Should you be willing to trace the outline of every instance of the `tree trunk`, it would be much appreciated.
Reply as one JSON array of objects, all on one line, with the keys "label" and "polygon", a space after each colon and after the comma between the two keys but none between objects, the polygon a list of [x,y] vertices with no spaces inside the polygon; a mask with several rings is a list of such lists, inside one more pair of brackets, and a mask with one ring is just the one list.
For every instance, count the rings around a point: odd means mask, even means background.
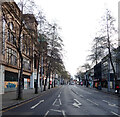
[{"label": "tree trunk", "polygon": [[17,99],[20,100],[23,98],[22,85],[22,80],[23,66],[23,58],[21,52],[19,51],[20,58],[21,62],[20,74],[18,78],[18,94]]},{"label": "tree trunk", "polygon": [[49,84],[48,89],[50,89],[50,71],[49,74]]},{"label": "tree trunk", "polygon": [[115,68],[113,64],[113,61],[111,53],[110,38],[109,33],[108,20],[108,16],[107,18],[107,39],[108,47],[109,57],[112,68],[114,75],[115,83],[115,87],[116,89],[117,82],[117,78]]},{"label": "tree trunk", "polygon": [[53,80],[54,78],[52,73],[52,84],[51,88],[53,88],[53,82],[54,84]]},{"label": "tree trunk", "polygon": [[46,77],[44,87],[44,91],[46,91],[47,82],[48,76],[48,69],[46,72]]},{"label": "tree trunk", "polygon": [[39,58],[38,60],[38,64],[37,73],[37,77],[35,85],[35,94],[38,94],[38,84],[39,72]]},{"label": "tree trunk", "polygon": [[54,88],[56,86],[55,83],[55,78],[54,81]]},{"label": "tree trunk", "polygon": [[47,79],[47,78],[46,76],[44,87],[43,91],[46,91]]},{"label": "tree trunk", "polygon": [[112,57],[110,50],[108,51],[110,52],[109,55],[110,61],[112,68],[114,76],[115,82],[115,87],[116,89],[117,81],[117,77],[115,69],[113,62]]}]

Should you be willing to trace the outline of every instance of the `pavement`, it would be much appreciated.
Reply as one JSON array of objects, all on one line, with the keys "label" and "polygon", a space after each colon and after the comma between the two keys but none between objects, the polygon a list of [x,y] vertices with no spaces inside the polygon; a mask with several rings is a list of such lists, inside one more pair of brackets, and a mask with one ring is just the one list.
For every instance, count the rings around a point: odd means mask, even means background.
[{"label": "pavement", "polygon": [[[116,89],[110,89],[110,91],[108,91],[108,88],[103,88],[103,86],[101,90],[100,90],[96,88],[90,87],[88,87],[88,88],[96,90],[102,92],[110,94],[115,95],[120,97],[120,90],[118,95],[117,93],[116,95],[115,90]],[[86,86],[85,85],[85,87],[86,87]]]}]

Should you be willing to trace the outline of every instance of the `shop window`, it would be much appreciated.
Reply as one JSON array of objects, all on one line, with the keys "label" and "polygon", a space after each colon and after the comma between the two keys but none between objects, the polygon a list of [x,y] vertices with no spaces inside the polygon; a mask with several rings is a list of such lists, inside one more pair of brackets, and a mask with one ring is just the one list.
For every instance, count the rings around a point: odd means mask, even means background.
[{"label": "shop window", "polygon": [[18,74],[16,73],[11,72],[7,71],[5,71],[5,81],[18,81]]}]

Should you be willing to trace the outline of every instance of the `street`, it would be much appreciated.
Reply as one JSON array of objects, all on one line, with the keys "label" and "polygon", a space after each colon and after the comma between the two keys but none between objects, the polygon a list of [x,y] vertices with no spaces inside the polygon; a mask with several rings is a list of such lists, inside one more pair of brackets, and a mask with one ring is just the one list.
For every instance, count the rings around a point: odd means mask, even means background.
[{"label": "street", "polygon": [[63,85],[60,87],[54,88],[50,91],[48,93],[44,93],[44,94],[36,98],[26,102],[18,105],[7,110],[7,109],[3,111],[3,116],[6,115],[33,115],[33,117],[36,115],[42,115],[45,117],[49,116],[50,115],[60,115],[64,117],[68,116],[69,115],[104,115],[109,117],[109,115],[113,115],[120,116],[120,98],[114,95],[105,93],[98,90],[88,88],[83,86],[77,85]]}]

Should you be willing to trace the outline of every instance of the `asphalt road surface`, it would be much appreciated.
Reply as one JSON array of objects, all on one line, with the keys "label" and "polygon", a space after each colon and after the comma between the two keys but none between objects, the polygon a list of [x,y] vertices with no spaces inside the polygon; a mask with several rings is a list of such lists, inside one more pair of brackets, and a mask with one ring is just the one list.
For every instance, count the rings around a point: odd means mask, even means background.
[{"label": "asphalt road surface", "polygon": [[64,85],[58,88],[54,88],[50,91],[48,93],[44,93],[44,94],[34,99],[19,105],[15,107],[10,108],[9,110],[5,110],[3,113],[3,115],[32,115],[33,117],[36,115],[42,115],[43,117],[47,117],[50,115],[60,115],[64,117],[66,117],[70,115],[91,115],[91,116],[94,115],[105,115],[105,117],[112,115],[117,116],[115,117],[120,117],[120,101],[119,97],[115,96],[116,95],[109,94],[92,89],[77,85]]}]

